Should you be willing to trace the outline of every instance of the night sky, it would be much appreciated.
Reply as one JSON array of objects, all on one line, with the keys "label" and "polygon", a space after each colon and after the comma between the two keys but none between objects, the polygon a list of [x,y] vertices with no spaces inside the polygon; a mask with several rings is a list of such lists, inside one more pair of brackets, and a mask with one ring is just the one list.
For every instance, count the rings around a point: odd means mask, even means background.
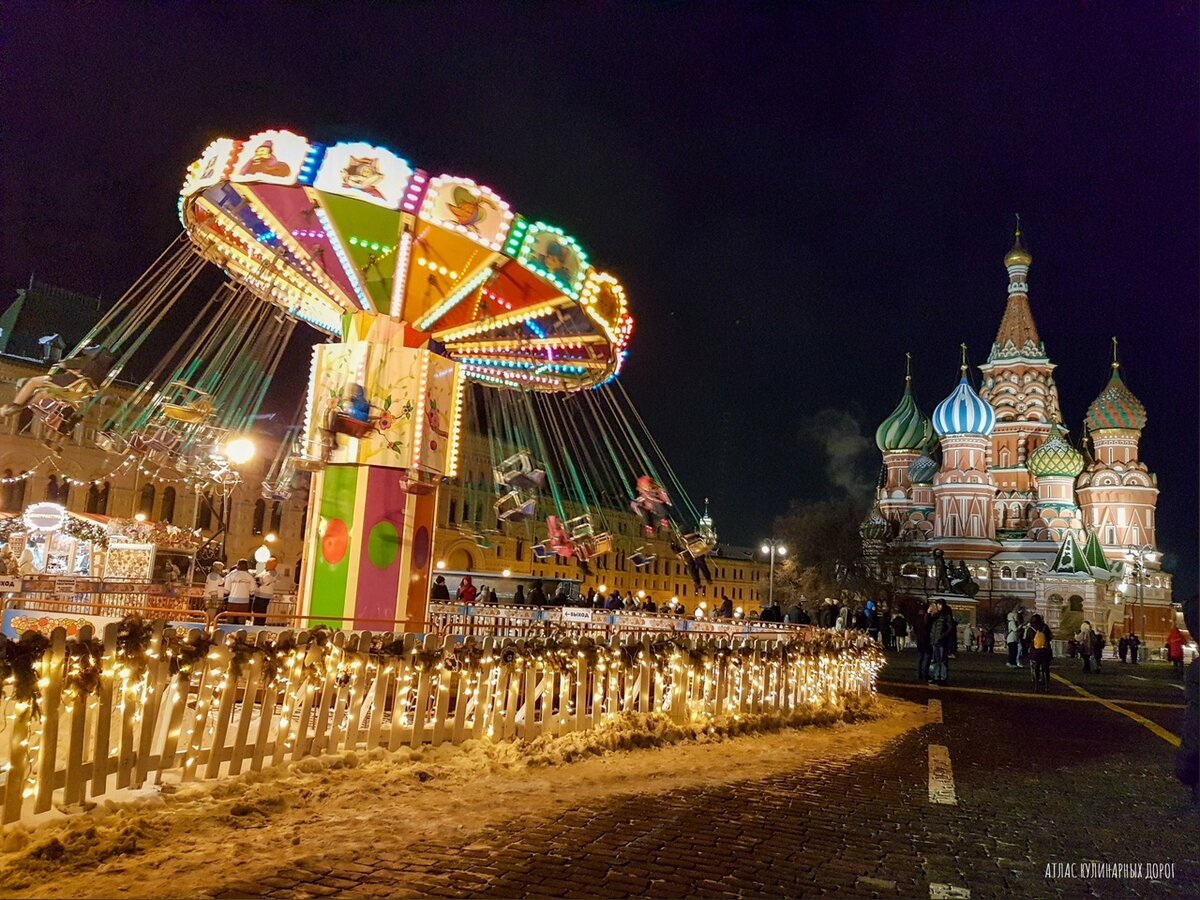
[{"label": "night sky", "polygon": [[1196,4],[1150,2],[1135,4],[1000,4],[790,8],[734,4],[428,5],[91,5],[3,4],[2,291],[37,277],[81,292],[115,297],[177,233],[176,200],[184,169],[214,137],[285,126],[324,143],[357,138],[389,146],[423,169],[469,176],[491,185],[521,213],[561,224],[626,285],[638,324],[624,381],[695,500],[711,495],[721,536],[747,543],[765,534],[792,499],[817,499],[862,490],[879,466],[871,435],[901,393],[904,351],[912,350],[918,398],[926,414],[955,384],[959,341],[968,341],[974,364],[985,360],[1003,311],[1013,212],[1020,212],[1032,255],[1031,304],[1057,376],[1066,423],[1076,437],[1084,410],[1108,379],[1109,336],[1119,335],[1126,381],[1149,409],[1141,456],[1159,476],[1159,537],[1181,597],[1197,589],[1198,80]]}]

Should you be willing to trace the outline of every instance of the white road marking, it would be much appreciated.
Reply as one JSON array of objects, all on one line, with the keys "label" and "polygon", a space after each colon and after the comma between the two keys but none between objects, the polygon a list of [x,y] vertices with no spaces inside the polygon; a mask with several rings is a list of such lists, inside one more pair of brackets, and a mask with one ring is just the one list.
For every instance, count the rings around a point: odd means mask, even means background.
[{"label": "white road marking", "polygon": [[1141,681],[1147,681],[1150,680],[1146,678],[1141,676],[1132,675],[1128,675],[1128,677]]},{"label": "white road marking", "polygon": [[935,724],[943,724],[943,717],[942,702],[937,699],[930,699],[928,702],[928,715],[930,723]]},{"label": "white road marking", "polygon": [[963,887],[941,883],[930,883],[930,896],[931,900],[967,900],[971,895],[969,889]]},{"label": "white road marking", "polygon": [[928,747],[929,793],[929,799],[931,803],[949,804],[953,805],[958,804],[954,784],[949,751],[947,746],[931,744]]}]

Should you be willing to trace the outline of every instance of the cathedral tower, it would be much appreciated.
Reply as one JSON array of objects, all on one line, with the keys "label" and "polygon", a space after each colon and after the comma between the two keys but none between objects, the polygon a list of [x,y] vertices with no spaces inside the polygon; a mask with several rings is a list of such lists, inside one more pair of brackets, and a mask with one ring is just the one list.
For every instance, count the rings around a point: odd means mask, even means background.
[{"label": "cathedral tower", "polygon": [[886,473],[879,497],[879,510],[889,521],[900,522],[905,518],[911,506],[911,494],[909,476],[909,468],[919,457],[932,432],[931,424],[920,412],[912,392],[911,354],[906,354],[906,370],[904,391],[896,408],[878,427],[875,435],[877,446],[882,453]]},{"label": "cathedral tower", "polygon": [[1158,491],[1156,476],[1139,460],[1139,440],[1146,421],[1145,408],[1124,383],[1117,354],[1117,341],[1114,337],[1110,380],[1104,390],[1088,408],[1085,425],[1090,442],[1092,460],[1077,480],[1077,491],[1086,526],[1095,530],[1109,558],[1122,558],[1126,547],[1148,545],[1156,547],[1155,513]]},{"label": "cathedral tower", "polygon": [[979,394],[995,410],[996,426],[991,436],[991,469],[997,490],[996,523],[1001,530],[1018,531],[1028,528],[1036,516],[1036,494],[1027,463],[1030,456],[1049,435],[1052,423],[1061,420],[1057,390],[1053,376],[1054,365],[1050,362],[1033,320],[1029,302],[1027,279],[1033,257],[1023,245],[1018,217],[1014,243],[1004,260],[1009,282],[1006,308],[988,359],[980,368],[984,375]]},{"label": "cathedral tower", "polygon": [[996,489],[988,469],[988,452],[992,433],[996,425],[996,415],[991,406],[974,391],[969,382],[966,347],[963,343],[960,383],[935,409],[932,425],[941,437],[942,463],[933,480],[933,493],[935,504],[934,539],[947,550],[958,544],[964,549],[977,549],[980,543],[994,543],[996,534],[993,507]]}]

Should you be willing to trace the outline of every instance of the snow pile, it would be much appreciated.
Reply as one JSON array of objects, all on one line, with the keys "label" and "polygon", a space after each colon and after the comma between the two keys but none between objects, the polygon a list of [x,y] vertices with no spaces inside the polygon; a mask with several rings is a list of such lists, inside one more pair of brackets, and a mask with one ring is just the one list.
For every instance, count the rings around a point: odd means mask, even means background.
[{"label": "snow pile", "polygon": [[[462,834],[521,815],[552,815],[566,804],[601,803],[619,793],[657,791],[793,768],[819,755],[844,756],[878,750],[883,744],[924,721],[923,710],[885,698],[842,713],[829,709],[798,716],[745,716],[681,725],[662,715],[620,714],[593,730],[524,742],[494,743],[479,741],[390,752],[383,748],[312,758],[220,781],[182,785],[173,794],[147,789],[30,831],[19,826],[5,832],[0,859],[0,893],[6,896],[192,895],[214,889],[218,882],[269,875],[316,852],[321,860],[338,851],[351,858],[355,847],[407,845],[418,837],[461,845]],[[795,725],[830,725],[834,727],[795,729]]]}]

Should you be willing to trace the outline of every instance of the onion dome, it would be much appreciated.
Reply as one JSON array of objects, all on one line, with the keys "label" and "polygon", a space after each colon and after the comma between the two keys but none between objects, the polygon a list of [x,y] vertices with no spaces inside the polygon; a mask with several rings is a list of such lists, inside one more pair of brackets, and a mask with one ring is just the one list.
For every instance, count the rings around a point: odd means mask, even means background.
[{"label": "onion dome", "polygon": [[962,354],[961,377],[958,385],[935,409],[933,417],[933,426],[939,435],[964,434],[990,435],[994,428],[996,421],[995,412],[988,402],[982,399],[969,383],[967,375],[966,345],[962,344]]},{"label": "onion dome", "polygon": [[883,452],[894,451],[915,451],[922,448],[929,436],[931,429],[928,419],[920,412],[912,392],[912,378],[908,368],[912,355],[906,354],[906,366],[905,387],[899,403],[893,412],[878,426],[875,437],[878,448]]},{"label": "onion dome", "polygon": [[1146,423],[1146,412],[1144,407],[1125,384],[1120,374],[1120,365],[1117,359],[1117,340],[1113,337],[1113,351],[1112,374],[1106,387],[1087,409],[1086,423],[1089,431],[1112,429],[1142,430]]},{"label": "onion dome", "polygon": [[859,526],[860,537],[864,540],[873,541],[884,541],[888,535],[889,524],[876,503]]},{"label": "onion dome", "polygon": [[931,484],[939,469],[939,464],[930,454],[927,448],[912,464],[909,468],[908,475],[910,483],[916,485]]},{"label": "onion dome", "polygon": [[1032,257],[1028,250],[1024,247],[1021,241],[1021,233],[1019,217],[1018,215],[1013,247],[1009,250],[1004,259],[1005,267],[1020,266],[1024,266],[1028,267],[1032,261]]},{"label": "onion dome", "polygon": [[1069,444],[1062,429],[1056,426],[1052,431],[1050,437],[1030,455],[1027,465],[1028,471],[1037,478],[1060,476],[1074,477],[1080,474],[1084,465],[1082,454]]}]

